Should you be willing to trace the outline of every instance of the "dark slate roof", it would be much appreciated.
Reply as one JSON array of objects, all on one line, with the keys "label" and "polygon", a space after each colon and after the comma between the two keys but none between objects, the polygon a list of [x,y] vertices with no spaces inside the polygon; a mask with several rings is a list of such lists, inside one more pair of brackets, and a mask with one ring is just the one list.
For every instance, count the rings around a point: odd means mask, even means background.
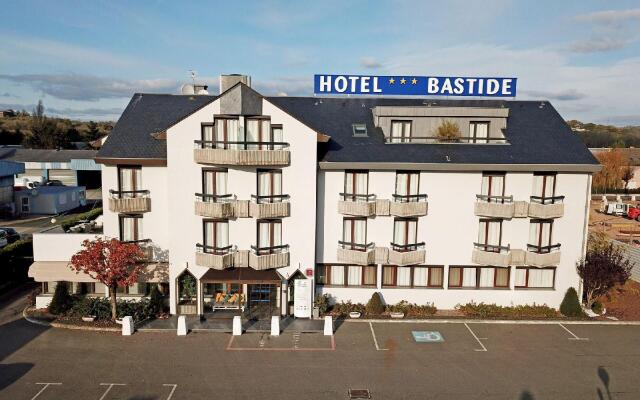
[{"label": "dark slate roof", "polygon": [[21,162],[69,162],[73,159],[93,159],[96,155],[97,151],[93,150],[66,150],[44,149],[3,148],[0,148],[0,159]]},{"label": "dark slate roof", "polygon": [[151,134],[163,131],[177,122],[218,98],[216,96],[202,95],[141,94],[137,92],[131,100],[102,147],[98,152],[97,157],[114,158],[166,158],[166,140],[155,139]]},{"label": "dark slate roof", "polygon": [[[319,132],[329,135],[331,139],[319,156],[319,161],[336,162],[452,163],[473,164],[599,164],[579,138],[575,135],[550,103],[537,101],[467,100],[440,100],[430,101],[434,106],[453,107],[505,107],[510,109],[505,135],[510,145],[466,144],[404,144],[392,145],[384,144],[382,130],[374,126],[372,108],[376,106],[423,106],[426,99],[366,98],[319,98],[267,97],[268,100]],[[353,123],[366,123],[368,132],[368,138],[353,137],[352,127]]]}]

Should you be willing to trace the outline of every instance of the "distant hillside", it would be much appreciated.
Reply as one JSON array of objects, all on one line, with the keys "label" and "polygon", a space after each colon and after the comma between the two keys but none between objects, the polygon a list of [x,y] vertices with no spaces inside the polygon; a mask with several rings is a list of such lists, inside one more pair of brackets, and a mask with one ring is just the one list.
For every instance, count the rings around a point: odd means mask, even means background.
[{"label": "distant hillside", "polygon": [[586,146],[591,148],[596,147],[640,147],[640,126],[633,126],[619,127],[608,125],[602,125],[590,123],[585,123],[575,120],[566,121],[576,134],[582,139]]},{"label": "distant hillside", "polygon": [[[8,117],[0,118],[0,145],[21,145],[32,148],[75,148],[72,142],[83,142],[87,143],[108,134],[112,130],[114,122],[107,122],[81,121],[52,117],[46,117],[46,123],[43,124],[42,120],[37,120],[28,113],[22,111],[14,117]],[[44,136],[51,137],[51,140],[39,140]]]}]

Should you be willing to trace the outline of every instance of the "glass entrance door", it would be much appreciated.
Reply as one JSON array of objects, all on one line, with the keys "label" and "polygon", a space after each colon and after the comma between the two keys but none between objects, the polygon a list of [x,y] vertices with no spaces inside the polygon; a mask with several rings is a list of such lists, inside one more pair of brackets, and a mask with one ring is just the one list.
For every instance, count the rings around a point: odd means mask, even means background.
[{"label": "glass entrance door", "polygon": [[278,286],[271,284],[248,284],[248,317],[251,319],[268,319],[273,315],[278,315],[279,307],[277,297]]}]

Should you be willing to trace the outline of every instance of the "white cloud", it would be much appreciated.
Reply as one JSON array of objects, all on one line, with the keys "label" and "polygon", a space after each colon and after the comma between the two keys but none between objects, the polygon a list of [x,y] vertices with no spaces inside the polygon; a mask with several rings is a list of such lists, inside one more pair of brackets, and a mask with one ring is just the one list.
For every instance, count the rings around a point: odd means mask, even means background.
[{"label": "white cloud", "polygon": [[550,100],[567,101],[571,101],[583,99],[587,97],[587,95],[574,89],[564,89],[566,90],[554,91],[523,90],[519,92],[528,96],[539,98],[542,98]]},{"label": "white cloud", "polygon": [[578,53],[588,53],[612,51],[621,49],[638,40],[640,36],[640,9],[630,9],[626,10],[610,10],[578,15],[573,18],[578,22],[589,24],[592,30],[591,35],[589,39],[578,40],[569,46],[569,50]]},{"label": "white cloud", "polygon": [[594,37],[587,40],[577,41],[570,45],[570,50],[579,53],[584,53],[603,52],[617,50],[625,47],[628,43],[628,41],[622,38],[610,37]]},{"label": "white cloud", "polygon": [[586,14],[577,15],[574,19],[578,21],[598,23],[598,24],[613,25],[630,20],[640,20],[640,8],[635,9],[619,10],[610,10],[594,12]]},{"label": "white cloud", "polygon": [[379,61],[372,57],[362,57],[360,60],[360,65],[365,68],[368,69],[378,69],[382,67],[382,63],[379,62]]}]

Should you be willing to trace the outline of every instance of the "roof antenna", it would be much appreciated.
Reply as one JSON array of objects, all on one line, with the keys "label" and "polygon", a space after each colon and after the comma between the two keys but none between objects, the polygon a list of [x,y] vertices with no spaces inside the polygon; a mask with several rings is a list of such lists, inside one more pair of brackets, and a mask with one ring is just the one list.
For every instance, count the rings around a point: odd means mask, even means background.
[{"label": "roof antenna", "polygon": [[195,81],[197,73],[197,71],[193,70],[189,70],[190,75],[192,80],[192,82],[195,86]]}]

